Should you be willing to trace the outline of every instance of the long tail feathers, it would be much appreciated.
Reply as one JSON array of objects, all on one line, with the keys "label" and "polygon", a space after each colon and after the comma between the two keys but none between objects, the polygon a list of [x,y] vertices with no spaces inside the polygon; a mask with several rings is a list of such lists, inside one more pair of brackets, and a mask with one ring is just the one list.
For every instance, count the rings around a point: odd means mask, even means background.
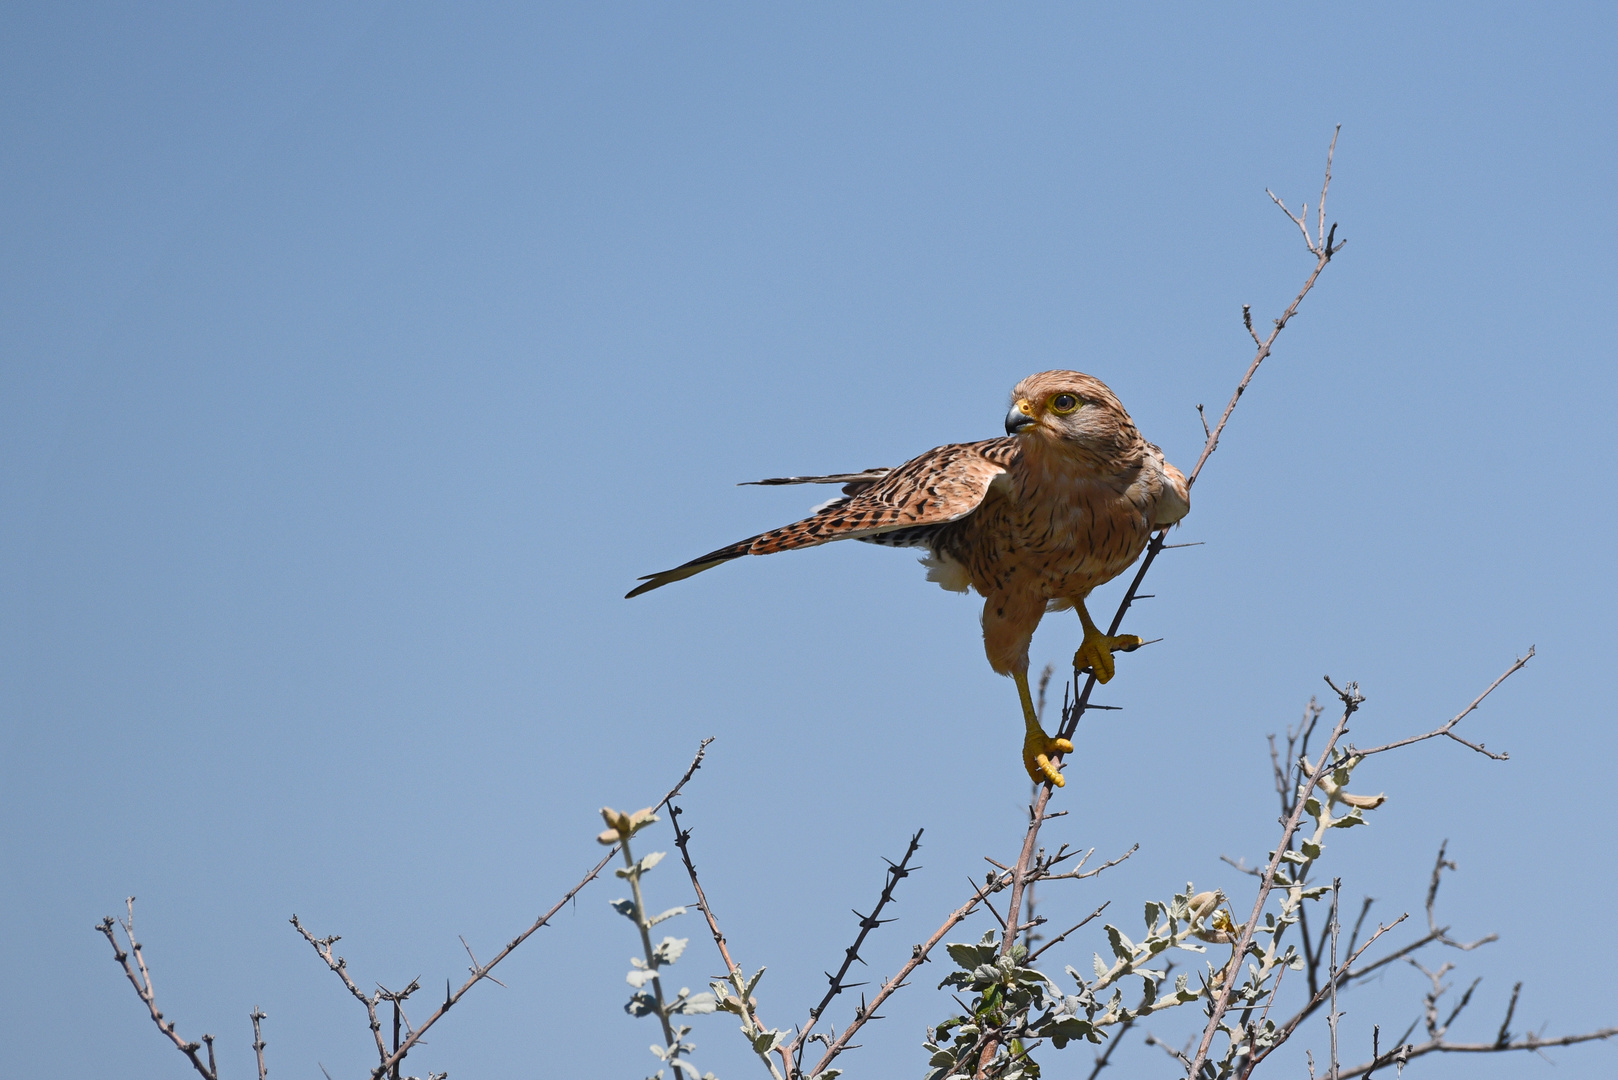
[{"label": "long tail feathers", "polygon": [[640,578],[642,583],[626,594],[625,598],[632,598],[670,583],[684,579],[750,553],[752,545],[760,537],[753,537],[710,553],[677,567]]},{"label": "long tail feathers", "polygon": [[[821,535],[819,527],[807,528],[814,517],[722,548],[677,567],[640,578],[643,583],[625,595],[631,598],[673,582],[682,580],[747,554],[763,554],[805,546],[813,546],[838,538],[836,534]],[[772,486],[806,484],[842,484],[844,497],[816,508],[816,513],[866,490],[889,473],[891,469],[884,467],[853,473],[812,476],[770,478],[745,483],[738,486]]]}]

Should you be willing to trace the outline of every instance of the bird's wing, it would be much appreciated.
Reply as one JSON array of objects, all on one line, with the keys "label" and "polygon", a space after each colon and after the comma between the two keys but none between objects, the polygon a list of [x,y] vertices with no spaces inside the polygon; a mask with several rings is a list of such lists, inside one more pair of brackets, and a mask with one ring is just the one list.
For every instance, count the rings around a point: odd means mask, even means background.
[{"label": "bird's wing", "polygon": [[832,482],[859,477],[860,488],[825,505],[808,518],[711,552],[681,566],[645,577],[627,596],[632,597],[745,555],[771,553],[958,520],[976,510],[1005,471],[1014,440],[1008,438],[938,447],[864,484],[865,473],[823,478],[785,478],[765,483]]}]

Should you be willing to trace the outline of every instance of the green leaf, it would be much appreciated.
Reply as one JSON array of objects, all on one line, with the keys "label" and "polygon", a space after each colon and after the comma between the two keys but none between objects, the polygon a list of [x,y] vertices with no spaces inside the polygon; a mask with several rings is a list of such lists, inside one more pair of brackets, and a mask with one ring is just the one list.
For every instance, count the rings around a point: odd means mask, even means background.
[{"label": "green leaf", "polygon": [[619,899],[610,902],[611,906],[619,913],[633,920],[637,918],[637,910],[633,901],[628,899]]},{"label": "green leaf", "polygon": [[1159,916],[1162,911],[1162,906],[1158,903],[1154,901],[1146,901],[1144,908],[1144,919],[1146,929],[1150,932],[1158,920]]},{"label": "green leaf", "polygon": [[1133,943],[1114,926],[1107,924],[1104,928],[1113,952],[1119,959],[1127,962],[1132,959],[1134,951]]},{"label": "green leaf", "polygon": [[1318,799],[1312,797],[1305,802],[1304,807],[1305,811],[1312,817],[1318,819],[1321,815],[1321,807]]},{"label": "green leaf", "polygon": [[977,967],[980,962],[980,951],[977,946],[965,944],[946,944],[946,950],[951,959],[960,967],[969,971]]},{"label": "green leaf", "polygon": [[635,1017],[639,1017],[656,1014],[657,1010],[655,998],[649,993],[642,992],[634,995],[624,1007],[626,1012]]},{"label": "green leaf", "polygon": [[1094,971],[1097,978],[1105,977],[1110,967],[1102,959],[1099,954],[1095,954],[1093,960]]},{"label": "green leaf", "polygon": [[669,909],[654,917],[649,921],[648,926],[655,925],[667,919],[686,913],[687,909],[682,906]]},{"label": "green leaf", "polygon": [[1307,859],[1314,860],[1320,857],[1322,849],[1321,845],[1312,842],[1304,839],[1300,844],[1300,849],[1302,853]]},{"label": "green leaf", "polygon": [[1367,824],[1359,809],[1354,809],[1347,815],[1334,821],[1331,826],[1333,828],[1347,828],[1359,825],[1363,825]]}]

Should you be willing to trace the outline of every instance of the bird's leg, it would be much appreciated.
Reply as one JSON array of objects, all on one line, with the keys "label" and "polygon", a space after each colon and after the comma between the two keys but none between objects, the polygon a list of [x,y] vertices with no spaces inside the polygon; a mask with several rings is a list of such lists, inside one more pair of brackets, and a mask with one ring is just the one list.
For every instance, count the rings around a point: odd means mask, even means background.
[{"label": "bird's leg", "polygon": [[1140,647],[1142,639],[1134,635],[1109,636],[1101,632],[1094,623],[1086,609],[1083,598],[1078,598],[1074,605],[1084,627],[1083,641],[1074,658],[1075,668],[1081,669],[1087,667],[1094,672],[1098,682],[1106,683],[1114,676],[1115,668],[1112,652],[1119,650],[1127,651]]},{"label": "bird's leg", "polygon": [[1023,757],[1028,774],[1036,784],[1048,782],[1058,787],[1064,786],[1066,780],[1050,758],[1056,755],[1071,752],[1074,746],[1068,739],[1048,737],[1041,726],[1035,710],[1029,687],[1026,669],[1012,671],[1025,716],[1026,730]]}]

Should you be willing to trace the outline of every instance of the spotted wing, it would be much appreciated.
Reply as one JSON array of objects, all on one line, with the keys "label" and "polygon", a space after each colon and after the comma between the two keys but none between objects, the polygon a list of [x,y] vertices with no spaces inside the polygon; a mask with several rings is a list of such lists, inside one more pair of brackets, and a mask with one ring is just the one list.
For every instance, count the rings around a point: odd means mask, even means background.
[{"label": "spotted wing", "polygon": [[854,488],[854,476],[860,482],[855,492],[834,500],[807,518],[720,549],[678,567],[642,578],[643,583],[626,595],[632,597],[740,557],[814,546],[837,540],[866,538],[955,521],[975,511],[1006,471],[1004,463],[1012,447],[1010,438],[939,447],[864,484],[865,474],[847,474],[833,478],[786,478],[780,482],[844,482]]}]

